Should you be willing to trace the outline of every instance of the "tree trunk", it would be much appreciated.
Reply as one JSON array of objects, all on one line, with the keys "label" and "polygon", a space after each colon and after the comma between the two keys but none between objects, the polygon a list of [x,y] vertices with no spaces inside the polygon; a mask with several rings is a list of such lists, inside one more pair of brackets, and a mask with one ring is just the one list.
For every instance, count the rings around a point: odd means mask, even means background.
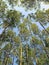
[{"label": "tree trunk", "polygon": [[26,45],[26,61],[27,65],[29,65],[28,56],[28,45]]},{"label": "tree trunk", "polygon": [[20,43],[20,65],[22,65],[22,43]]}]

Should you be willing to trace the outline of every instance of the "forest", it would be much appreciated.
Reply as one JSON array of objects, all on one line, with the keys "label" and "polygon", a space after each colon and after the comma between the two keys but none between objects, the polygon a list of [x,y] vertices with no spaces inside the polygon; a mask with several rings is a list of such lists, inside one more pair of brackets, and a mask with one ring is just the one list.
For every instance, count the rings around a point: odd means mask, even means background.
[{"label": "forest", "polygon": [[[0,0],[0,65],[49,65],[49,6],[48,8],[49,4],[49,0]],[[45,9],[43,5],[45,5],[43,4],[48,5]]]}]

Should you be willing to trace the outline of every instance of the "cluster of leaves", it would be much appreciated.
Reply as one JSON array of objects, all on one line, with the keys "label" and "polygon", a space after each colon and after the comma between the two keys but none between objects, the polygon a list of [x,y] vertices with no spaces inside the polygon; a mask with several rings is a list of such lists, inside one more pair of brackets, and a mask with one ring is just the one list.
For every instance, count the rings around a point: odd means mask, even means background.
[{"label": "cluster of leaves", "polygon": [[4,17],[3,13],[4,15],[5,13],[5,9],[6,11],[7,6],[4,1],[0,0],[0,18]]},{"label": "cluster of leaves", "polygon": [[49,18],[48,20],[49,16],[49,9],[45,11],[37,11],[36,13],[36,17],[39,22],[45,23],[49,22]]},{"label": "cluster of leaves", "polygon": [[6,15],[7,13],[5,20],[2,22],[4,23],[3,26],[6,27],[16,27],[16,24],[17,26],[20,21],[20,13],[14,10],[9,10],[11,11],[7,11]]}]

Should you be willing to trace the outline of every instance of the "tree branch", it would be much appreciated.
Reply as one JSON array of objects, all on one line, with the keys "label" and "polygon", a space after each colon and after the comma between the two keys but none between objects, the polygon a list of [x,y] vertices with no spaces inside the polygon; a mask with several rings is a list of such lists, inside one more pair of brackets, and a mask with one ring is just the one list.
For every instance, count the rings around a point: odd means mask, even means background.
[{"label": "tree branch", "polygon": [[40,24],[48,34],[49,34],[49,33],[45,28],[41,22],[39,22]]}]

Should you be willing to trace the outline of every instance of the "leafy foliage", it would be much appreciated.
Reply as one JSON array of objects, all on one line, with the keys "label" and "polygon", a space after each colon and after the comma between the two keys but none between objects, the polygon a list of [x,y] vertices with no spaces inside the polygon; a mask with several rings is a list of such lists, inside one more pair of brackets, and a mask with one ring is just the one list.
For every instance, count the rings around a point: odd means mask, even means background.
[{"label": "leafy foliage", "polygon": [[[49,65],[49,27],[47,28],[46,29],[43,25],[45,24],[46,25],[49,21],[49,9],[47,10],[43,10],[43,11],[38,8],[38,10],[34,9],[36,10],[36,12],[32,14],[31,12],[31,16],[30,18],[29,15],[25,18],[21,16],[23,15],[19,13],[21,12],[15,10],[14,7],[15,6],[18,4],[18,0],[7,0],[10,5],[8,6],[12,6],[10,7],[14,8],[9,10],[7,5],[5,1],[1,0],[0,1],[0,18],[1,18],[0,20],[2,24],[0,27],[3,29],[2,33],[0,35],[0,65],[14,65],[15,61],[15,57],[16,59],[16,63],[19,65],[34,65],[34,63],[37,65]],[[45,0],[38,1],[40,0],[36,1],[38,0],[20,0],[22,5],[24,5],[24,6],[28,8],[26,9],[33,8],[35,7],[33,6],[39,6],[39,2],[44,1],[44,2],[47,0],[43,1]],[[33,22],[38,21],[40,24],[40,25],[44,28],[41,32],[39,26],[37,24],[33,23],[32,24],[32,20],[33,18]],[[14,33],[16,32],[19,34]],[[34,17],[32,17],[33,14]],[[48,3],[48,0],[47,1]],[[42,25],[41,24],[42,22]]]}]

